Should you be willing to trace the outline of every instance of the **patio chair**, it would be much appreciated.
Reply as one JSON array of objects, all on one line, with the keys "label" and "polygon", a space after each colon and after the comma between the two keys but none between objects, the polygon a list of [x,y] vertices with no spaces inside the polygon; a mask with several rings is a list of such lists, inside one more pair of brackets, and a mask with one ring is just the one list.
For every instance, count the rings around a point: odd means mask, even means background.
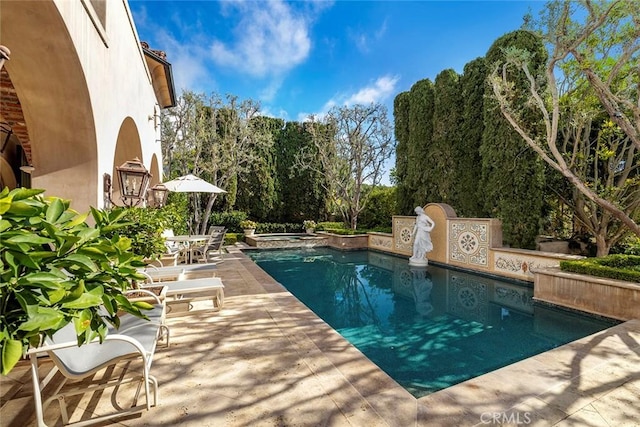
[{"label": "patio chair", "polygon": [[[177,256],[176,262],[182,262],[186,261],[186,249],[183,245],[178,242],[169,240],[165,240],[164,244],[168,255]],[[172,229],[165,229],[162,233],[162,237],[166,239],[168,237],[174,237],[175,235]]]},{"label": "patio chair", "polygon": [[217,269],[216,263],[210,263],[206,264],[186,264],[175,266],[158,267],[154,265],[149,265],[145,268],[138,271],[145,275],[150,282],[163,282],[167,280],[177,280],[180,276],[197,277],[214,277]]},{"label": "patio chair", "polygon": [[220,232],[226,231],[226,230],[225,226],[210,226],[207,234],[211,235],[215,233]]},{"label": "patio chair", "polygon": [[[119,329],[109,326],[107,335],[101,344],[98,339],[78,347],[75,327],[72,321],[50,337],[46,337],[38,347],[29,349],[27,353],[30,359],[37,422],[37,426],[45,426],[44,413],[49,404],[54,400],[59,401],[62,420],[65,425],[70,424],[66,403],[69,397],[114,387],[112,399],[117,412],[82,420],[72,425],[87,425],[101,422],[125,415],[145,411],[157,404],[158,384],[156,379],[149,373],[158,340],[166,336],[168,345],[168,328],[163,324],[165,307],[156,297],[156,304],[153,310],[146,313],[150,320],[143,319],[129,314],[122,315]],[[78,381],[88,378],[104,368],[116,365],[119,361],[141,359],[141,367],[133,365],[137,370],[127,369],[113,378],[100,380],[89,384]],[[133,406],[124,409],[117,405],[115,394],[121,385],[135,382],[139,382],[133,400]],[[54,363],[53,369],[41,381],[38,366],[38,359],[41,354],[47,354]],[[42,401],[42,392],[59,371],[63,377],[61,383],[54,388],[53,395]],[[146,402],[138,406],[138,398],[143,385]],[[148,292],[143,289],[135,292]],[[104,372],[111,373],[111,369]]]},{"label": "patio chair", "polygon": [[[193,255],[198,258],[198,261],[209,263],[215,260],[218,261],[222,261],[223,247],[226,229],[212,233],[208,241],[203,245],[193,248]],[[217,253],[217,256],[212,255]]]}]

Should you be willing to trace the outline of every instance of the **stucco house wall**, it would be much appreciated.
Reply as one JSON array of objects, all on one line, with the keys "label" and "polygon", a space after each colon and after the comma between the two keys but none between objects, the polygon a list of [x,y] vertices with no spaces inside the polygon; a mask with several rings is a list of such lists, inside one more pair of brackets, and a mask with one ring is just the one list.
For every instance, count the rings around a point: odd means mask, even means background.
[{"label": "stucco house wall", "polygon": [[[11,50],[10,60],[5,63],[3,73],[7,73],[14,91],[3,89],[0,107],[0,119],[12,126],[21,126],[9,107],[9,93],[17,96],[28,134],[19,138],[32,169],[31,188],[46,188],[47,194],[71,199],[74,209],[85,211],[90,206],[103,207],[103,174],[107,173],[113,176],[114,200],[120,195],[114,168],[135,157],[139,158],[149,170],[162,171],[159,121],[153,118],[161,112],[153,83],[127,1],[81,0],[49,0],[19,2],[2,0],[0,4],[0,43]],[[153,176],[152,183],[161,182],[162,176]]]}]

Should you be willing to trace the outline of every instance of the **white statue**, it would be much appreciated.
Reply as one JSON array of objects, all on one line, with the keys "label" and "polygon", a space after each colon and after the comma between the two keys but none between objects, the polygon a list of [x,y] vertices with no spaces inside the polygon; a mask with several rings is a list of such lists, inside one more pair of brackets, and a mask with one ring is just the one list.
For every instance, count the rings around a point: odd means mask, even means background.
[{"label": "white statue", "polygon": [[413,232],[413,236],[414,240],[413,245],[413,254],[409,261],[409,265],[422,266],[428,265],[428,261],[426,258],[426,253],[433,251],[433,245],[431,241],[430,233],[433,229],[435,225],[433,221],[424,211],[423,207],[417,206],[414,211],[417,215]]}]

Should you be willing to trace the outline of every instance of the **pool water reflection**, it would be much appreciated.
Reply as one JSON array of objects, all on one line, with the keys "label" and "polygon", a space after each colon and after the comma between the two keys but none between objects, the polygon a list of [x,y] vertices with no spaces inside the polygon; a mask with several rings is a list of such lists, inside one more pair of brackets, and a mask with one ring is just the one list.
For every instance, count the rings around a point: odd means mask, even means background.
[{"label": "pool water reflection", "polygon": [[246,252],[255,262],[399,383],[417,397],[442,389],[612,326],[612,322],[580,315],[534,303],[531,284],[501,280],[432,265],[425,268],[409,267],[407,259],[369,251],[345,252],[323,248],[252,251]]}]

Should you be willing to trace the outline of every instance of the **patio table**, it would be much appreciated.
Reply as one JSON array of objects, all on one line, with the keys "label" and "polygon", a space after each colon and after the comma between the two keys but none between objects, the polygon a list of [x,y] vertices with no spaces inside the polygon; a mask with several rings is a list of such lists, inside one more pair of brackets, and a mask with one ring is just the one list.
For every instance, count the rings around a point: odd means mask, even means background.
[{"label": "patio table", "polygon": [[205,243],[209,240],[210,236],[208,235],[178,235],[174,236],[169,236],[165,237],[165,240],[175,242],[183,243],[186,247],[188,256],[187,259],[187,263],[191,265],[193,258],[193,246],[199,243]]}]

